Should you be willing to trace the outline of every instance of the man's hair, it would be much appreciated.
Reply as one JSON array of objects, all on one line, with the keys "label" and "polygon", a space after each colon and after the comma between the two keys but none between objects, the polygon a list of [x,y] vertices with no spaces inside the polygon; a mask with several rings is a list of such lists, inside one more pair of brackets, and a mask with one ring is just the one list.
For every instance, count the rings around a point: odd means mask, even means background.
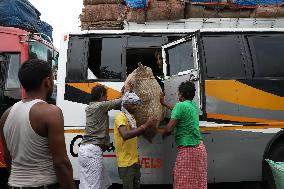
[{"label": "man's hair", "polygon": [[37,90],[39,89],[44,78],[49,77],[52,75],[52,71],[51,66],[48,62],[38,59],[30,59],[28,60],[22,64],[18,72],[18,77],[20,81],[21,84],[26,91],[30,91]]},{"label": "man's hair", "polygon": [[93,86],[91,93],[91,101],[98,101],[99,99],[107,94],[107,89],[102,85],[98,85],[94,87]]},{"label": "man's hair", "polygon": [[193,82],[189,81],[184,81],[186,82],[183,82],[180,84],[178,89],[179,93],[181,93],[182,96],[187,100],[193,100],[193,99],[195,95],[195,84]]}]

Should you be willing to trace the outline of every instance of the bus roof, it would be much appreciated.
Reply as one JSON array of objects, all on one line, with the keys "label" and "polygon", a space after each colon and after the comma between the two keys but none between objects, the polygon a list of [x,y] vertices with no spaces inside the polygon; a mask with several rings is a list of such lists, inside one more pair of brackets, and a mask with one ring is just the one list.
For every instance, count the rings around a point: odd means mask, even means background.
[{"label": "bus roof", "polygon": [[184,19],[173,21],[160,21],[140,23],[134,23],[130,22],[124,24],[124,30],[86,30],[77,32],[73,32],[69,33],[70,35],[93,34],[113,34],[146,33],[188,33],[193,32],[199,30],[202,32],[284,32],[284,18],[210,18],[206,19],[202,18],[193,18],[189,19]]}]

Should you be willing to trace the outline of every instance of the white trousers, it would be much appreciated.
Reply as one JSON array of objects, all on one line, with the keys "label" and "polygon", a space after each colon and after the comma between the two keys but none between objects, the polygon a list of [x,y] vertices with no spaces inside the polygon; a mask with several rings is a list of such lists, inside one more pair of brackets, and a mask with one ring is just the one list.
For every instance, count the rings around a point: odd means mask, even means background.
[{"label": "white trousers", "polygon": [[90,144],[82,144],[79,148],[78,158],[80,171],[80,183],[79,188],[82,189],[107,189],[112,183],[103,163],[103,153],[100,147],[96,145]]}]

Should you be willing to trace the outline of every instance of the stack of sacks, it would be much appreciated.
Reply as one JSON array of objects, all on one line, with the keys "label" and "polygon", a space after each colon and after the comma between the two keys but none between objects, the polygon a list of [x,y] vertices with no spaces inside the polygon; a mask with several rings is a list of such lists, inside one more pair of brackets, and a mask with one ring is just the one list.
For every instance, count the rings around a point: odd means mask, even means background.
[{"label": "stack of sacks", "polygon": [[219,4],[213,5],[215,4],[211,4],[205,5],[207,4],[202,4],[186,3],[185,10],[185,18],[248,18],[252,15],[253,9],[242,9],[234,7],[229,7],[229,5],[227,4]]},{"label": "stack of sacks", "polygon": [[249,0],[245,1],[239,0],[193,0],[185,5],[185,18],[271,18],[284,17],[284,7],[282,7],[284,0]]},{"label": "stack of sacks", "polygon": [[126,19],[127,21],[132,22],[137,22],[137,23],[149,21],[168,20],[172,20],[183,19],[184,17],[184,11],[185,5],[184,1],[176,0],[149,0],[147,3],[147,7],[143,9],[140,9],[128,8]]},{"label": "stack of sacks", "polygon": [[165,110],[160,102],[160,98],[162,91],[160,86],[154,76],[150,67],[144,66],[139,62],[138,68],[133,71],[127,78],[125,82],[125,86],[130,86],[129,83],[131,83],[132,89],[130,89],[139,96],[141,100],[141,104],[138,106],[134,116],[137,122],[137,126],[144,124],[148,118],[153,118],[157,119],[156,127],[146,130],[144,136],[150,143],[157,132],[157,128],[159,124],[164,118],[165,114]]},{"label": "stack of sacks", "polygon": [[122,29],[122,24],[124,17],[125,7],[126,6],[122,5],[122,0],[84,0],[84,7],[80,16],[81,24],[81,29],[83,30],[100,29]]}]

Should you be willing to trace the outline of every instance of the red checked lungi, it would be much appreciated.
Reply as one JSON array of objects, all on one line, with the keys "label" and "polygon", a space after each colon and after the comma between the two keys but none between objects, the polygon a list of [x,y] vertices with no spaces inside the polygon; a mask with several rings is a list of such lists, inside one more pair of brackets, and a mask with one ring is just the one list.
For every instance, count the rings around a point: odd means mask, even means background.
[{"label": "red checked lungi", "polygon": [[205,147],[205,146],[202,141],[200,144],[195,147],[178,147],[177,151],[178,150],[174,169],[173,173],[174,179],[174,189],[207,189],[207,153]]}]

